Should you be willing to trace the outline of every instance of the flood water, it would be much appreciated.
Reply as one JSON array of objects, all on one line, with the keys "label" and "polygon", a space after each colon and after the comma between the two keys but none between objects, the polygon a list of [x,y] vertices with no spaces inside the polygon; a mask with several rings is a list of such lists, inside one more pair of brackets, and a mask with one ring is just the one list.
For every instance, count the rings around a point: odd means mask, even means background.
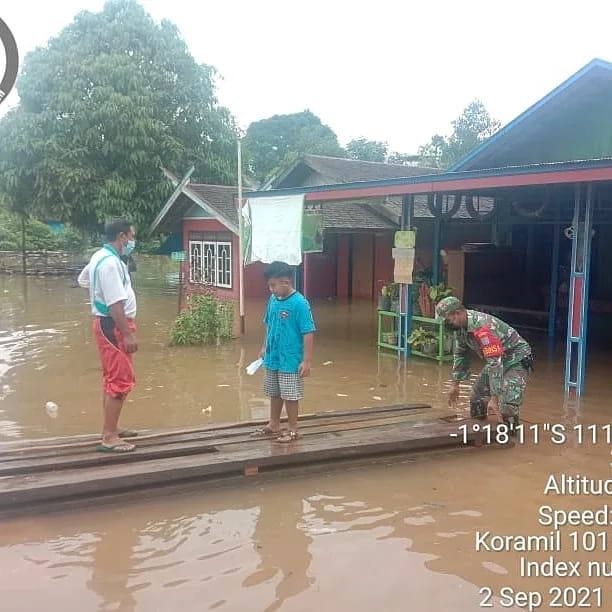
[{"label": "flood water", "polygon": [[[504,535],[546,534],[551,529],[538,525],[538,508],[545,503],[560,509],[596,509],[607,500],[603,497],[543,495],[549,474],[579,474],[594,478],[610,478],[610,445],[601,440],[593,446],[570,436],[564,445],[528,442],[510,449],[472,449],[338,465],[195,487],[166,496],[152,493],[133,502],[120,501],[0,521],[1,610],[124,611],[219,610],[458,611],[525,609],[493,600],[492,608],[481,607],[480,587],[489,586],[497,596],[503,586],[546,593],[550,587],[604,586],[604,609],[612,609],[610,578],[529,578],[518,575],[520,552],[475,552],[475,530]],[[0,440],[93,433],[99,429],[101,397],[97,356],[91,338],[86,296],[70,279],[0,278]],[[140,266],[138,277],[140,350],[136,358],[138,386],[125,410],[123,425],[140,429],[264,418],[267,408],[261,389],[261,376],[247,377],[241,367],[255,358],[261,340],[259,322],[262,304],[250,304],[247,338],[219,348],[177,348],[168,346],[168,329],[178,309],[171,266],[153,260]],[[308,381],[304,412],[415,401],[431,403],[433,417],[450,414],[442,396],[450,367],[416,359],[404,364],[374,350],[375,318],[370,304],[334,304],[325,302],[312,305],[319,326],[312,379]],[[567,426],[611,423],[609,359],[604,353],[590,356],[586,398],[580,402],[563,400],[561,355],[549,359],[543,348],[522,415],[528,424],[560,423]],[[610,551],[573,552],[565,540],[563,551],[554,555],[560,560],[609,562]],[[549,553],[528,553],[529,560],[545,560]],[[57,403],[57,413],[46,413],[46,401]],[[466,385],[460,410],[468,410]],[[591,529],[611,534],[606,526]]]}]

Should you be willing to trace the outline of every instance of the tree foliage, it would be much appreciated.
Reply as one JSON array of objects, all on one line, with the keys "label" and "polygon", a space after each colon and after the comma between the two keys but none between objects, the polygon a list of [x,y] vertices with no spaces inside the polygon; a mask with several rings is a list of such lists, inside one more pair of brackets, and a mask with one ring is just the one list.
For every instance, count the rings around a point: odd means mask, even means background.
[{"label": "tree foliage", "polygon": [[250,171],[259,183],[263,183],[280,169],[292,163],[301,155],[307,153],[344,157],[346,153],[339,144],[336,134],[309,110],[297,113],[278,115],[251,123],[247,130],[244,140],[244,147]]},{"label": "tree foliage", "polygon": [[388,152],[388,142],[372,140],[361,137],[350,141],[347,145],[346,149],[348,156],[353,159],[367,161],[380,162],[399,165],[408,165],[413,166],[417,164],[421,161],[421,156],[417,154],[408,154],[395,151]]},{"label": "tree foliage", "polygon": [[99,13],[83,12],[44,48],[39,48],[26,56],[18,85],[20,106],[0,121],[0,193],[6,206],[14,211],[48,216],[70,222],[79,228],[92,228],[109,216],[128,215],[139,225],[147,227],[168,195],[170,188],[160,171],[161,164],[179,171],[195,165],[194,180],[229,184],[235,175],[235,126],[229,111],[218,104],[215,95],[215,69],[194,60],[174,25],[166,20],[157,25],[135,0],[110,0]]},{"label": "tree foliage", "polygon": [[[76,252],[81,252],[85,246],[82,236],[72,228],[68,227],[59,232],[53,232],[48,225],[35,219],[27,219],[25,223],[25,247],[26,251],[50,250],[58,250]],[[0,208],[0,251],[22,251],[22,219]]]},{"label": "tree foliage", "polygon": [[417,165],[421,160],[421,156],[417,154],[409,154],[397,152],[391,152],[388,156],[386,161],[391,164],[402,165]]},{"label": "tree foliage", "polygon": [[385,162],[388,154],[388,143],[381,141],[369,140],[363,137],[361,137],[350,141],[345,148],[349,157],[356,160],[379,162]]},{"label": "tree foliage", "polygon": [[451,135],[447,137],[437,134],[432,137],[429,143],[420,147],[419,153],[425,165],[440,168],[447,168],[462,158],[497,131],[500,126],[500,122],[492,118],[481,101],[475,100],[465,108],[460,116],[452,122],[453,131]]}]

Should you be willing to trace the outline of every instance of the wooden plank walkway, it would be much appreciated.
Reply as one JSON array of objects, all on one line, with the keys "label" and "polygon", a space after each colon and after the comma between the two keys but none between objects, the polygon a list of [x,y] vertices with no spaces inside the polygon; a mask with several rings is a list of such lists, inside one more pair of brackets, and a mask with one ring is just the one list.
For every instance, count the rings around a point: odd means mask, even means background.
[{"label": "wooden plank walkway", "polygon": [[[459,423],[428,419],[427,411],[430,407],[424,403],[373,408],[347,412],[326,412],[300,417],[300,438],[291,444],[280,444],[268,439],[252,438],[253,427],[263,422],[236,423],[189,429],[139,432],[137,451],[126,454],[106,454],[93,452],[97,436],[86,436],[0,443],[0,511],[69,499],[80,499],[195,480],[255,474],[262,470],[385,454],[461,445],[459,438],[451,435],[458,432]],[[481,434],[469,434],[469,443],[482,445]]]}]

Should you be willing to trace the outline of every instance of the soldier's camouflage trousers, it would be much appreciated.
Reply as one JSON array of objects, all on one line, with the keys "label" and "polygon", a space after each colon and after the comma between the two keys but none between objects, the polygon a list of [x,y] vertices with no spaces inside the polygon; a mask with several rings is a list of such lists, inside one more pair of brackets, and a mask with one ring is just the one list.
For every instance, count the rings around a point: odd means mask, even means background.
[{"label": "soldier's camouflage trousers", "polygon": [[[519,423],[520,411],[528,378],[528,371],[521,365],[517,365],[508,369],[504,374],[502,392],[500,399],[500,411],[504,420],[508,424],[512,421],[516,427]],[[489,377],[487,371],[483,370],[473,385],[470,401],[470,412],[472,418],[485,418],[487,414],[487,405],[490,398]]]}]

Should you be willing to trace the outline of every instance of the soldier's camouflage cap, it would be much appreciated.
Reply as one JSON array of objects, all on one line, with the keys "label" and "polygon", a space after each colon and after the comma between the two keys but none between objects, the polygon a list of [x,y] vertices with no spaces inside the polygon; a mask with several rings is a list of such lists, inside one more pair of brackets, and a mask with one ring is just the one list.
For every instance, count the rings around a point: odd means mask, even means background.
[{"label": "soldier's camouflage cap", "polygon": [[453,296],[449,296],[441,300],[436,306],[435,312],[436,318],[440,319],[444,319],[450,314],[456,311],[465,308],[461,302],[458,298]]}]

